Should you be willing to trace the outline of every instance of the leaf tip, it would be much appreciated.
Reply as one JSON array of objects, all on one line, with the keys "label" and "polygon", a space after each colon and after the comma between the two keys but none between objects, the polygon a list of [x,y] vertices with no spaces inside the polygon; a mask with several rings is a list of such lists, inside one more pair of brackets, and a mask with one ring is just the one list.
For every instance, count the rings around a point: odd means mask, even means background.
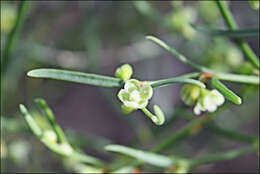
[{"label": "leaf tip", "polygon": [[238,105],[242,104],[242,99],[239,97],[238,96],[237,103]]},{"label": "leaf tip", "polygon": [[22,114],[25,114],[27,111],[26,107],[22,104],[19,104],[19,108]]},{"label": "leaf tip", "polygon": [[27,76],[32,77],[34,77],[34,70],[31,70],[27,72]]}]

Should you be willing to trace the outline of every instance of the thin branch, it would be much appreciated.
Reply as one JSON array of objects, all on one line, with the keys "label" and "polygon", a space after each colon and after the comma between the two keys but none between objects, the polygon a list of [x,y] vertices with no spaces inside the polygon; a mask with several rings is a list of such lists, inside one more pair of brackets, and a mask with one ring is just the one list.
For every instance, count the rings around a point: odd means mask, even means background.
[{"label": "thin branch", "polygon": [[[221,0],[216,0],[217,5],[222,16],[226,24],[229,28],[231,30],[237,30],[238,28],[238,27],[232,15],[232,14],[227,6],[226,2],[224,2]],[[258,69],[259,69],[259,60],[258,58],[246,42],[242,39],[237,39],[235,40],[238,46],[240,46],[241,49],[244,54],[253,65]]]}]

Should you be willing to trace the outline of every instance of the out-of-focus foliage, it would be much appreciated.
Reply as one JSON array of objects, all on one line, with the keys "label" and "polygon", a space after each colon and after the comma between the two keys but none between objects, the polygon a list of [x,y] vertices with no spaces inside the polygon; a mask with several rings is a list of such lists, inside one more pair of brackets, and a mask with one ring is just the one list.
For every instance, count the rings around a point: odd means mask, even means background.
[{"label": "out-of-focus foliage", "polygon": [[[121,144],[145,151],[149,149],[162,149],[161,154],[189,157],[202,157],[217,152],[226,152],[245,145],[258,145],[259,113],[259,85],[225,83],[226,86],[242,98],[243,104],[236,106],[226,100],[226,104],[232,107],[220,107],[216,117],[208,124],[207,117],[193,117],[192,108],[184,105],[180,97],[181,89],[178,84],[157,89],[150,101],[152,105],[159,104],[165,113],[166,121],[163,126],[157,127],[140,112],[133,112],[130,116],[126,116],[121,113],[121,105],[116,96],[118,90],[98,88],[44,79],[30,79],[25,75],[29,70],[40,68],[48,68],[65,69],[112,76],[119,65],[126,63],[133,65],[135,72],[131,78],[137,77],[141,80],[155,80],[178,76],[191,71],[190,67],[182,64],[171,55],[150,41],[145,40],[145,35],[154,35],[160,38],[193,61],[218,72],[255,76],[259,76],[259,70],[248,60],[241,50],[235,39],[219,35],[214,36],[201,33],[195,30],[191,25],[220,29],[227,29],[215,1],[137,1],[133,2],[77,1],[31,1],[23,24],[8,63],[6,74],[1,80],[1,172],[8,172],[12,173],[21,172],[85,172],[96,173],[113,170],[132,172],[160,171],[175,172],[186,172],[190,169],[187,161],[180,160],[176,165],[162,169],[149,165],[132,166],[133,158],[123,155],[113,155],[103,149],[108,144]],[[68,140],[75,151],[97,157],[110,164],[107,168],[101,169],[95,166],[82,164],[76,160],[65,158],[51,152],[33,136],[28,126],[22,117],[18,109],[18,104],[23,103],[31,107],[30,112],[37,124],[45,131],[44,136],[53,143],[58,141],[47,119],[31,104],[35,97],[44,97],[53,108],[57,121],[65,132]],[[258,156],[253,154],[229,161],[206,165],[190,170],[199,173],[218,172],[256,172],[258,168]],[[251,3],[239,1],[227,3],[241,29],[254,28],[259,27],[259,11],[251,9],[259,9],[259,1],[252,0]],[[1,62],[4,47],[17,18],[19,5],[19,1],[1,1]],[[259,34],[258,36],[245,38],[259,57]],[[196,104],[197,95],[183,90],[186,103]],[[229,155],[248,153],[243,150],[238,152],[227,153]],[[117,79],[113,84],[119,86],[123,84]],[[211,84],[206,83],[206,88],[213,88]],[[174,144],[164,149],[169,142]],[[221,160],[230,159],[221,155]],[[119,75],[123,80],[129,77]],[[192,101],[186,99],[192,96]],[[182,136],[186,138],[182,143]]]}]

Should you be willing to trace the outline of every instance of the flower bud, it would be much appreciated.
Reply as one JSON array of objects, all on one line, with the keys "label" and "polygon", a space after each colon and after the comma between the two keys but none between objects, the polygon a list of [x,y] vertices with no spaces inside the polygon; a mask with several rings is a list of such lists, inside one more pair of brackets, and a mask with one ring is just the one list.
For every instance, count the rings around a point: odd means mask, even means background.
[{"label": "flower bud", "polygon": [[200,95],[200,92],[201,88],[195,85],[186,85],[182,88],[181,93],[181,98],[186,105],[192,105],[196,102]]},{"label": "flower bud", "polygon": [[3,7],[1,2],[1,33],[6,33],[10,32],[10,31],[14,25],[15,24],[16,16],[16,10],[10,6],[6,4],[3,4]]},{"label": "flower bud", "polygon": [[229,49],[228,50],[226,54],[226,61],[229,66],[236,68],[240,66],[243,62],[243,56],[241,52],[237,48],[233,47],[232,47]]},{"label": "flower bud", "polygon": [[126,81],[130,79],[133,73],[133,71],[132,66],[128,64],[125,64],[116,69],[115,73],[115,77],[116,77],[124,81]]},{"label": "flower bud", "polygon": [[136,109],[132,107],[129,107],[123,104],[121,107],[123,114],[129,114]]},{"label": "flower bud", "polygon": [[193,8],[189,7],[185,7],[183,8],[178,9],[178,11],[174,12],[171,17],[172,25],[174,30],[180,33],[187,39],[192,39],[195,35],[196,31],[190,26],[190,23],[196,22],[195,21],[197,17],[197,14],[195,10]]},{"label": "flower bud", "polygon": [[217,21],[220,15],[219,11],[214,1],[199,1],[199,11],[200,15],[204,21],[205,20],[208,23],[213,23]]},{"label": "flower bud", "polygon": [[252,8],[256,10],[260,9],[259,8],[259,0],[250,0],[249,2]]}]

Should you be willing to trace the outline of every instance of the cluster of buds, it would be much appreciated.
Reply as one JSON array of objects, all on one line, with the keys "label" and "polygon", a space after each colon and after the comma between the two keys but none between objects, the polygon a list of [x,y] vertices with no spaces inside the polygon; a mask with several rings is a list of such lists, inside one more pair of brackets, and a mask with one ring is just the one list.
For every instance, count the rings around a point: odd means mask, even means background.
[{"label": "cluster of buds", "polygon": [[198,115],[205,111],[212,112],[216,111],[217,107],[223,104],[225,100],[223,95],[218,91],[215,89],[212,90],[204,89],[194,85],[185,85],[182,89],[181,94],[181,98],[185,104],[190,105],[190,106],[195,104],[193,111],[196,115]]}]

